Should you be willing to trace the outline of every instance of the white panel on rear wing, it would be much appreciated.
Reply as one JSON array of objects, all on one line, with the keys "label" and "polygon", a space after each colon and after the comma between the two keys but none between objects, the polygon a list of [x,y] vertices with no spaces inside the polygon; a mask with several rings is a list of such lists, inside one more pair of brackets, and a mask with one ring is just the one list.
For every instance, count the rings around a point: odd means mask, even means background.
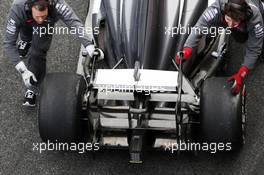
[{"label": "white panel on rear wing", "polygon": [[[151,70],[143,69],[139,70],[140,74],[140,81],[135,81],[134,76],[134,69],[97,69],[96,76],[93,84],[94,88],[100,89],[104,89],[110,91],[114,91],[116,90],[124,92],[127,91],[140,91],[158,92],[156,91],[163,92],[176,92],[178,84],[178,71],[171,71]],[[183,86],[182,86],[184,93],[195,97],[196,95],[189,81],[184,77],[183,80]]]},{"label": "white panel on rear wing", "polygon": [[177,81],[178,77],[178,72],[174,71],[170,71],[148,70],[140,70],[140,80],[135,82],[134,77],[134,69],[99,69],[97,71],[94,83],[94,88],[106,88],[109,90],[132,90],[128,88],[131,88],[135,90],[159,91],[166,92],[166,91],[170,91],[175,92],[178,85]]}]

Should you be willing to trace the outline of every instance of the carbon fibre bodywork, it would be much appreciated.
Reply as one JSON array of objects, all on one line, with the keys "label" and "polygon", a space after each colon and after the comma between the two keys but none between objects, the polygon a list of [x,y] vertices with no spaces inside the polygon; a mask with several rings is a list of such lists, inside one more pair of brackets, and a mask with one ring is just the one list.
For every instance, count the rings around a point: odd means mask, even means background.
[{"label": "carbon fibre bodywork", "polygon": [[103,20],[105,25],[104,36],[99,43],[99,47],[104,48],[106,55],[106,60],[111,69],[121,58],[124,58],[126,62],[126,68],[133,68],[135,61],[140,61],[145,69],[154,69],[165,70],[169,69],[171,62],[171,58],[175,57],[176,52],[181,50],[188,36],[188,32],[184,35],[178,35],[175,33],[178,28],[183,27],[187,28],[195,25],[199,17],[207,6],[207,0],[187,0],[183,1],[179,0],[102,0],[100,12],[102,16],[94,25],[99,25],[98,22]]}]

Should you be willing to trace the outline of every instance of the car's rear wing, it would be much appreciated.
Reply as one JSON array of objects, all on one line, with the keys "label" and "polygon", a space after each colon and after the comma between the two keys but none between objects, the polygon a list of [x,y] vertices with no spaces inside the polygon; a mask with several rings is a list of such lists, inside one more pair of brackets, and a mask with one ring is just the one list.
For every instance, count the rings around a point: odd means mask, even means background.
[{"label": "car's rear wing", "polygon": [[[150,96],[148,101],[163,102],[176,102],[178,94],[178,71],[172,71],[150,70],[140,69],[139,72],[140,76],[138,82],[134,77],[134,69],[98,69],[93,83],[93,88],[98,90],[97,100],[116,100],[133,101],[135,100],[134,93],[144,93]],[[183,78],[183,82],[182,89],[183,92],[182,97],[182,101],[191,104],[198,105],[199,100],[195,93],[193,88],[186,78]]]}]

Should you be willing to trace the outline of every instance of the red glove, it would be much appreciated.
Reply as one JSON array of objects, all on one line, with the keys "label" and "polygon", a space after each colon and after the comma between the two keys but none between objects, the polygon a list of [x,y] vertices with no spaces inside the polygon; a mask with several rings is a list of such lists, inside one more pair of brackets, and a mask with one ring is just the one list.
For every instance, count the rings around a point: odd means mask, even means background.
[{"label": "red glove", "polygon": [[245,76],[249,73],[249,69],[245,66],[242,66],[238,72],[232,76],[228,78],[228,81],[234,81],[234,83],[232,87],[231,92],[235,95],[239,93],[241,89],[242,85],[243,78],[245,78]]},{"label": "red glove", "polygon": [[[183,54],[184,52],[183,59],[182,61],[184,62],[185,61],[191,56],[192,52],[192,48],[185,47],[184,49],[183,47]],[[178,54],[175,59],[178,66],[180,64],[180,60]]]}]

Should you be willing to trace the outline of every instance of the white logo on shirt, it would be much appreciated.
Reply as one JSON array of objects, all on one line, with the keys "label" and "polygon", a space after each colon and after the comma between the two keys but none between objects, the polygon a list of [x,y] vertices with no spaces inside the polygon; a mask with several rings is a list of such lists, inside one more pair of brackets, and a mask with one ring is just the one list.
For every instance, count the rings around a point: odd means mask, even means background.
[{"label": "white logo on shirt", "polygon": [[6,32],[12,35],[14,35],[16,32],[16,27],[15,22],[16,24],[15,19],[14,21],[11,17],[7,22]]},{"label": "white logo on shirt", "polygon": [[254,28],[255,34],[257,38],[259,38],[263,37],[264,31],[263,32],[263,28],[260,24],[256,24]]}]

